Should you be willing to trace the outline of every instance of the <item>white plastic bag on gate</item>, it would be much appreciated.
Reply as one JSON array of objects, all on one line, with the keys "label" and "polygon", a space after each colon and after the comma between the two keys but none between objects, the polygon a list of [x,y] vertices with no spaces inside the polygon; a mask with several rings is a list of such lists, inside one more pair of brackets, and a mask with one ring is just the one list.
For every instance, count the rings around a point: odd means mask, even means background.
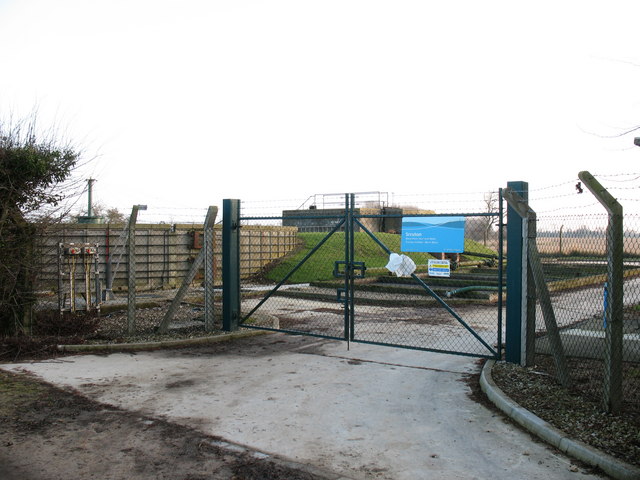
[{"label": "white plastic bag on gate", "polygon": [[390,272],[395,273],[400,266],[402,262],[402,260],[401,256],[396,253],[391,253],[389,259],[389,261],[385,268],[389,270]]},{"label": "white plastic bag on gate", "polygon": [[395,253],[391,253],[390,256],[389,261],[386,267],[390,272],[395,273],[399,277],[406,277],[410,276],[416,269],[416,265],[411,258],[405,255],[399,255]]},{"label": "white plastic bag on gate", "polygon": [[416,271],[416,265],[413,260],[409,257],[405,255],[401,255],[402,262],[399,267],[395,272],[398,277],[408,277]]}]

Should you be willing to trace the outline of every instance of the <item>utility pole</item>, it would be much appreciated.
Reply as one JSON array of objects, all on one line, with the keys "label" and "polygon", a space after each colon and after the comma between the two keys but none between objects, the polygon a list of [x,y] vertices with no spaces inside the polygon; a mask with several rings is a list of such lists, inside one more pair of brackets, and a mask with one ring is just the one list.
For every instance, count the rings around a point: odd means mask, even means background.
[{"label": "utility pole", "polygon": [[89,178],[88,180],[87,178],[88,188],[88,204],[87,215],[88,217],[92,217],[92,186],[96,181],[95,179]]},{"label": "utility pole", "polygon": [[97,217],[93,216],[92,199],[92,190],[93,184],[98,180],[91,178],[87,179],[88,189],[87,187],[88,195],[88,202],[87,215],[81,215],[77,217],[79,223],[85,224],[102,223],[103,219],[102,217]]}]

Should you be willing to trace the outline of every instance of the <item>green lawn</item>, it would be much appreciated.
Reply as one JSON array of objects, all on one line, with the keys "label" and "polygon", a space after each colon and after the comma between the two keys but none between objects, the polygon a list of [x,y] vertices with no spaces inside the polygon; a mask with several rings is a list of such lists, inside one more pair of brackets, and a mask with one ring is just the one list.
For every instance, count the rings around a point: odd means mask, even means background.
[{"label": "green lawn", "polygon": [[[305,283],[315,281],[330,280],[334,278],[333,272],[335,262],[345,260],[345,236],[343,232],[336,232],[292,274],[286,283]],[[299,237],[303,243],[303,247],[286,257],[265,274],[270,281],[279,282],[297,266],[304,257],[326,237],[327,233],[300,233]],[[372,239],[367,233],[357,231],[354,235],[355,245],[355,261],[364,262],[370,275],[372,270],[377,269],[376,273],[387,264],[389,257],[385,250]],[[400,253],[400,235],[388,233],[377,233],[375,237],[393,252]],[[495,252],[471,240],[465,240],[465,251],[470,251],[488,254],[495,254]],[[426,265],[429,258],[434,258],[430,255],[425,253],[407,253],[418,266]]]}]

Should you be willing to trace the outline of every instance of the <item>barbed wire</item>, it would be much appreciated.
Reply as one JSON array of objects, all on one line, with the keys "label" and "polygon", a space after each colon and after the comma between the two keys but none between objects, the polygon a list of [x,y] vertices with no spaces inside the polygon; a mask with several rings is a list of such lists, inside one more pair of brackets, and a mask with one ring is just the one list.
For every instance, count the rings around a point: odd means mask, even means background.
[{"label": "barbed wire", "polygon": [[[406,206],[410,205],[443,213],[446,209],[454,213],[463,209],[470,211],[485,211],[489,208],[486,204],[488,195],[498,195],[498,189],[450,192],[416,193],[371,192],[384,195],[380,201],[381,206]],[[577,177],[560,182],[540,186],[529,190],[529,200],[534,210],[541,214],[553,214],[564,210],[572,211],[600,206],[598,202],[584,204],[589,194]],[[202,223],[206,215],[208,205],[194,207],[190,206],[150,205],[148,209],[139,213],[142,221],[147,218],[151,221],[162,221],[168,223]],[[281,215],[283,210],[295,210],[308,203],[313,196],[304,197],[292,197],[281,199],[253,199],[240,201],[240,207],[243,215]],[[626,195],[618,201],[632,204],[635,211],[640,198],[631,198],[640,188],[640,173],[636,172],[626,173],[600,173],[595,175],[610,192],[633,192],[633,195]],[[366,203],[376,201],[366,197],[366,192],[361,192],[360,197],[356,191],[356,202],[364,207]],[[79,204],[80,197],[87,192],[86,185],[75,199],[74,205]],[[337,201],[327,208],[340,208],[340,203]],[[128,214],[128,208],[120,209],[124,216]],[[339,198],[341,194],[328,194]],[[548,204],[556,201],[555,205]]]},{"label": "barbed wire", "polygon": [[562,183],[546,186],[533,189],[530,189],[529,192],[535,192],[547,190],[554,188],[555,188],[572,184],[575,184],[576,181],[580,181],[577,177],[573,180],[567,181]]},{"label": "barbed wire", "polygon": [[619,173],[617,174],[594,174],[595,177],[602,177],[600,178],[608,177],[629,176],[635,176],[635,178],[627,180],[616,180],[610,179],[609,181],[623,182],[636,180],[640,178],[640,173]]},{"label": "barbed wire", "polygon": [[636,186],[630,187],[610,187],[607,189],[613,191],[622,190],[640,190],[640,185]]},{"label": "barbed wire", "polygon": [[601,213],[577,214],[570,214],[550,216],[546,216],[543,218],[552,218],[570,220],[582,220],[607,218],[609,216],[605,211]]},{"label": "barbed wire", "polygon": [[547,214],[553,212],[562,211],[560,210],[584,209],[592,207],[601,207],[601,205],[597,202],[595,202],[590,204],[584,205],[566,206],[562,206],[554,209],[537,211],[535,212],[539,215]]},{"label": "barbed wire", "polygon": [[149,207],[149,208],[153,208],[155,210],[178,210],[203,211],[203,209],[206,213],[208,206],[194,207],[182,207],[170,206],[154,205]]},{"label": "barbed wire", "polygon": [[572,197],[576,197],[577,193],[578,192],[572,192],[574,193],[566,194],[560,194],[552,196],[542,197],[535,197],[535,200],[538,201],[548,200],[552,199],[563,198]]}]

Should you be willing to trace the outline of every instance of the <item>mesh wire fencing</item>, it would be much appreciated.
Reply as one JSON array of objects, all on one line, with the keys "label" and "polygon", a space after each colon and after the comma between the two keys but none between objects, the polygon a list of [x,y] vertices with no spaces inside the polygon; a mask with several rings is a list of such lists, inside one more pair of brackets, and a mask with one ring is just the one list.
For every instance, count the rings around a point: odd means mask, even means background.
[{"label": "mesh wire fencing", "polygon": [[[467,213],[459,217],[464,223],[464,247],[462,253],[424,252],[403,253],[402,240],[399,234],[375,231],[355,232],[355,260],[370,266],[366,269],[372,276],[354,284],[356,309],[353,331],[354,340],[370,343],[395,345],[428,350],[482,357],[498,356],[501,326],[501,313],[499,300],[501,283],[498,252],[487,244],[470,238],[483,238],[488,223],[495,217],[476,216]],[[401,275],[388,271],[385,265],[393,253],[406,255],[416,267],[412,275]],[[438,222],[442,217],[423,216],[415,213],[403,218],[415,222],[427,220]],[[443,259],[450,270],[443,272],[439,270]],[[364,215],[357,219],[359,225],[368,218]],[[390,220],[394,217],[383,217],[379,220]]]},{"label": "mesh wire fencing", "polygon": [[[410,205],[387,205],[387,196],[371,194],[355,195],[350,218],[347,214],[344,195],[313,197],[301,206],[242,204],[241,251],[241,269],[258,264],[261,248],[250,241],[253,228],[267,229],[279,226],[296,230],[295,240],[288,247],[290,254],[266,263],[257,271],[242,270],[242,319],[244,326],[279,330],[353,341],[480,356],[495,356],[499,340],[501,311],[498,301],[500,286],[498,262],[498,195],[493,193],[476,196],[481,202],[459,202],[465,209],[475,207],[478,214],[462,214],[465,239],[464,252],[446,256],[440,252],[415,252],[407,255],[416,268],[415,272],[399,278],[386,268],[392,253],[401,253],[402,217],[432,218],[436,210],[413,196]],[[444,260],[455,273],[448,279],[429,276],[429,259]],[[353,283],[347,278],[346,269],[352,269]],[[484,200],[494,198],[488,205]]]},{"label": "mesh wire fencing", "polygon": [[[356,196],[355,217],[361,224],[354,232],[354,262],[363,264],[364,277],[354,282],[355,325],[345,315],[345,284],[340,274],[347,244],[344,222],[344,195],[311,196],[307,199],[242,203],[241,255],[242,315],[252,325],[321,335],[370,342],[480,355],[496,347],[504,335],[497,318],[501,313],[497,301],[496,263],[499,251],[497,191],[441,195],[392,195],[376,192]],[[97,340],[152,337],[165,323],[168,331],[199,335],[220,327],[222,246],[220,220],[208,234],[204,228],[206,210],[189,210],[189,217],[164,220],[162,213],[151,208],[141,212],[135,227],[135,318],[131,335],[131,322],[126,313],[129,289],[129,225],[62,225],[48,232],[41,240],[42,259],[38,281],[38,309],[71,309],[72,296],[79,312],[99,304],[101,317]],[[569,364],[572,383],[596,400],[602,392],[602,355],[606,274],[606,216],[594,198],[577,194],[573,181],[530,193],[531,206],[538,211],[537,244]],[[451,276],[444,285],[424,271],[430,259],[437,259],[439,252],[411,253],[418,278],[398,278],[385,269],[391,251],[400,253],[398,215],[426,215],[433,214],[465,214],[465,254],[450,257]],[[639,303],[640,235],[637,214],[624,216],[624,288],[623,397],[637,409],[639,368]],[[536,327],[536,348],[541,363],[548,360],[549,348],[541,315],[538,309]],[[97,262],[90,256],[72,257],[64,252],[71,245],[96,246]],[[451,306],[454,314],[430,295],[419,279]],[[164,321],[173,302],[181,295],[169,324]],[[214,310],[213,324],[205,325],[205,310]],[[204,244],[213,243],[210,255],[200,254]],[[201,255],[201,262],[190,279],[191,268]],[[209,267],[211,281],[207,283],[204,275]],[[315,249],[309,260],[301,261],[307,253]],[[280,288],[269,294],[281,282]]]},{"label": "mesh wire fencing", "polygon": [[[137,222],[118,224],[62,224],[49,229],[40,239],[41,263],[37,283],[38,298],[37,311],[60,311],[64,314],[99,316],[97,331],[92,336],[92,340],[105,342],[151,338],[159,335],[180,336],[205,334],[221,327],[220,317],[221,293],[221,224],[205,226],[205,215],[191,215],[192,223],[147,223],[157,212],[150,210],[141,212]],[[86,248],[92,248],[96,253],[90,257],[85,254]],[[214,318],[206,318],[213,311]]]},{"label": "mesh wire fencing", "polygon": [[[305,199],[259,202],[242,202],[241,257],[242,316],[246,326],[270,328],[335,338],[489,357],[504,337],[497,262],[500,250],[498,191],[451,194],[396,195],[378,192],[355,195],[352,260],[363,277],[346,286],[343,274],[349,241],[344,222],[345,195],[315,195]],[[127,223],[102,225],[66,224],[51,229],[40,239],[41,262],[37,286],[38,310],[85,311],[100,308],[100,321],[94,340],[106,342],[172,336],[205,335],[221,327],[222,279],[221,215],[211,230],[205,228],[206,209],[172,211],[150,208],[141,212],[134,229],[135,251],[135,307],[133,316],[127,312],[131,291],[130,251],[131,229]],[[598,202],[574,181],[530,191],[530,204],[538,214],[537,245],[569,367],[572,385],[598,403],[606,382],[604,355],[607,267],[607,218]],[[428,260],[442,259],[441,251],[408,254],[416,266],[415,277],[399,277],[385,269],[392,252],[400,253],[401,216],[425,216],[445,213],[465,216],[465,252],[449,256],[451,275],[445,280],[428,275]],[[622,393],[625,408],[640,410],[640,229],[638,213],[627,213],[624,218],[624,299]],[[539,307],[536,316],[536,361],[554,371],[546,328]],[[612,187],[627,195],[639,190],[630,179],[614,177]],[[71,248],[95,247],[95,254],[85,249],[82,254],[70,254]],[[354,314],[349,316],[347,295],[353,295]],[[635,207],[638,199],[621,198]],[[429,289],[444,301],[445,306],[429,293]]]},{"label": "mesh wire fencing", "polygon": [[[333,263],[327,268],[336,251],[344,253],[345,243],[344,232],[339,232],[343,216],[317,213],[307,215],[305,219],[307,231],[299,234],[297,226],[281,225],[295,220],[290,216],[285,219],[280,211],[277,217],[244,217],[240,233],[241,311],[241,323],[245,326],[266,328],[341,339],[344,326],[344,316],[339,304],[335,303],[335,290],[331,299],[327,301],[320,293],[314,294],[315,289],[310,280],[326,281],[332,278]],[[257,235],[261,231],[276,231],[281,228],[290,235],[281,247],[282,256],[267,257]],[[311,249],[315,252],[305,259]]]},{"label": "mesh wire fencing", "polygon": [[[542,262],[545,279],[548,286],[567,362],[571,386],[598,404],[602,401],[604,391],[609,388],[606,359],[611,352],[607,351],[605,339],[608,319],[607,306],[611,293],[608,289],[607,281],[611,266],[607,256],[607,232],[608,216],[604,214],[572,215],[545,215],[538,218],[538,234],[537,243]],[[623,277],[624,275],[622,342],[622,404],[625,409],[640,410],[640,298],[640,238],[638,234],[640,216],[631,214],[624,216]],[[555,372],[551,357],[551,346],[538,304],[536,319],[536,344],[537,360]]]}]

